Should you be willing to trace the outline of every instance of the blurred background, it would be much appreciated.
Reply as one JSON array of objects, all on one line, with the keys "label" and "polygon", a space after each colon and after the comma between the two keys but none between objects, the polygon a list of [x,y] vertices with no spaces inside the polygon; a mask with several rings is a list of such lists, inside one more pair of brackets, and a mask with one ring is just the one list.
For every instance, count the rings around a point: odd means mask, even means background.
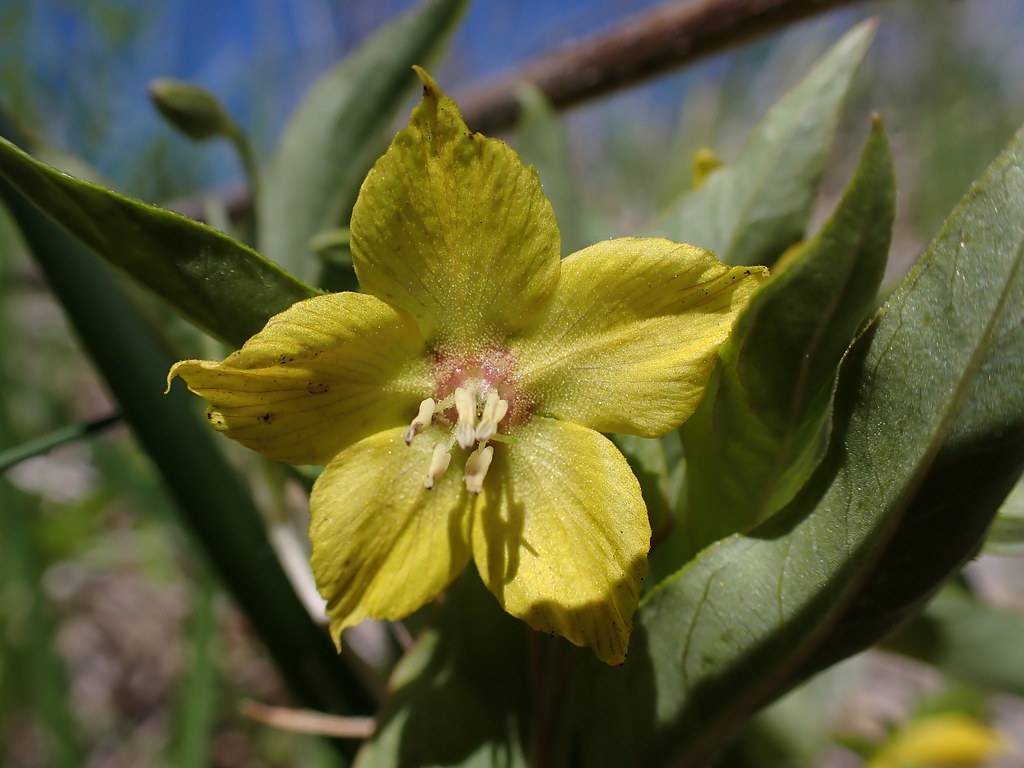
[{"label": "blurred background", "polygon": [[[202,754],[215,766],[334,765],[335,756],[315,738],[271,730],[238,714],[242,699],[284,704],[288,698],[263,652],[181,533],[157,476],[125,428],[114,428],[18,464],[3,473],[17,491],[3,497],[0,517],[0,759],[12,766],[83,765],[109,767],[183,764],[183,755]],[[858,77],[821,190],[816,223],[829,213],[853,166],[873,110],[884,118],[897,161],[898,209],[888,282],[901,277],[971,182],[1024,121],[1024,4],[1016,0],[892,0],[856,4],[566,112],[568,175],[582,243],[618,234],[642,234],[661,204],[691,184],[694,152],[705,146],[730,160],[759,117],[845,29],[868,15],[880,18],[879,34]],[[192,0],[0,0],[0,103],[25,125],[88,163],[120,191],[158,203],[234,194],[243,181],[237,161],[226,143],[191,144],[156,115],[145,94],[150,79],[167,75],[195,82],[217,94],[252,138],[259,156],[267,157],[288,115],[311,84],[377,26],[414,3],[396,0],[225,0],[215,3]],[[1023,766],[1024,700],[1008,694],[994,695],[904,658],[874,651],[847,662],[769,710],[747,737],[749,745],[797,731],[808,765],[860,766],[852,746],[880,741],[916,713],[949,706],[997,727],[1019,752],[990,764]],[[113,412],[113,406],[4,216],[0,222],[0,381],[3,417],[18,442]],[[611,26],[658,3],[654,0],[474,0],[434,75],[450,93],[516,68],[532,57]],[[1024,613],[1020,561],[1007,554],[984,554],[968,570],[964,580],[994,605]],[[277,499],[270,483],[259,500],[302,513],[303,498]],[[232,457],[243,466],[253,457],[235,450]],[[512,129],[505,137],[515,144],[524,140]],[[188,328],[175,331],[192,344]]]}]

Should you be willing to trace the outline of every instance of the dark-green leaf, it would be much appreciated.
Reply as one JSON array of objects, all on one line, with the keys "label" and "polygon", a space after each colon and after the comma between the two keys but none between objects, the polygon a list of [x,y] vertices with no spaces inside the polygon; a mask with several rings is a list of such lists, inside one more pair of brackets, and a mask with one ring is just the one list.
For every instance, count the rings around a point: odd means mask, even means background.
[{"label": "dark-green leaf", "polygon": [[1024,635],[1024,617],[1006,610],[986,605],[969,595],[948,587],[917,617],[885,643],[885,648],[933,665],[947,674],[968,683],[996,691],[1024,695],[1024,652],[1020,643]]},{"label": "dark-green leaf", "polygon": [[414,90],[418,81],[410,67],[425,63],[438,53],[462,14],[467,0],[424,0],[418,7],[383,27],[313,86],[289,121],[264,177],[264,191],[259,218],[259,246],[268,256],[308,280],[315,276],[320,263],[309,255],[309,240],[322,231],[345,225],[365,175],[386,144],[386,131],[400,105]]},{"label": "dark-green leaf", "polygon": [[700,188],[688,193],[668,207],[657,223],[659,231],[667,237],[710,249],[722,260],[732,264],[772,265],[790,245],[802,239],[814,196],[836,128],[842,106],[855,73],[874,35],[875,22],[864,22],[842,38],[812,69],[806,78],[772,108],[757,127],[736,162],[716,170]]},{"label": "dark-green leaf", "polygon": [[74,178],[37,161],[5,139],[0,139],[0,175],[38,208],[96,254],[150,289],[199,327],[237,347],[262,327],[270,316],[315,293],[313,289],[289,275],[251,249],[216,230],[172,212],[127,197],[97,185]]},{"label": "dark-green leaf", "polygon": [[836,397],[834,433],[826,457],[793,502],[747,535],[734,535],[713,545],[643,600],[629,660],[620,669],[598,670],[595,694],[602,701],[582,727],[588,764],[661,763],[673,753],[683,765],[702,765],[758,707],[813,672],[878,640],[919,607],[979,546],[989,522],[1024,467],[1024,197],[1024,129],[958,206],[920,263],[895,292],[843,362]]},{"label": "dark-green leaf", "polygon": [[292,588],[268,540],[262,518],[242,480],[220,450],[214,434],[196,413],[194,402],[182,388],[163,395],[165,373],[176,358],[122,292],[110,271],[39,213],[1,178],[0,197],[12,213],[31,251],[142,446],[160,470],[185,526],[250,621],[295,695],[309,707],[331,711],[368,706],[368,698],[338,656],[325,631],[313,622]]},{"label": "dark-green leaf", "polygon": [[384,711],[376,735],[359,751],[358,764],[363,768],[391,768],[395,766],[503,766],[515,768],[526,766],[518,723],[526,704],[527,688],[523,671],[527,665],[525,634],[522,624],[501,611],[474,571],[465,573],[449,589],[444,603],[436,611],[436,625],[423,635],[397,666],[390,684],[393,694]]},{"label": "dark-green leaf", "polygon": [[818,235],[795,252],[785,267],[757,292],[721,350],[718,370],[697,412],[681,429],[689,476],[677,528],[666,545],[677,550],[676,568],[713,540],[754,526],[787,504],[812,473],[827,448],[833,388],[839,362],[856,331],[873,308],[887,259],[895,200],[892,160],[880,121],[875,121],[854,175],[834,214]]}]

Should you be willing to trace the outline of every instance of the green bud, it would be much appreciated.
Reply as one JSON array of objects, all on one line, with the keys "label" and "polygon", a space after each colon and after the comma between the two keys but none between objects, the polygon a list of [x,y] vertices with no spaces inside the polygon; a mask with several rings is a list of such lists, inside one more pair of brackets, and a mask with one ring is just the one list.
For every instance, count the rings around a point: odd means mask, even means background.
[{"label": "green bud", "polygon": [[217,137],[232,137],[237,131],[235,124],[218,99],[212,94],[204,89],[189,83],[169,78],[159,78],[151,82],[148,89],[151,100],[159,112],[177,129],[194,141],[202,141]]}]

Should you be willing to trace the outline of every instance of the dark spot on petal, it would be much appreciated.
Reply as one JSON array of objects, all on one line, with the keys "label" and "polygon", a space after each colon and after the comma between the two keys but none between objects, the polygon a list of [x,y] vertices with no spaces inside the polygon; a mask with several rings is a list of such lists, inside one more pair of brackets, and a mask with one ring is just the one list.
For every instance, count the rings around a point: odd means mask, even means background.
[{"label": "dark spot on petal", "polygon": [[270,424],[273,420],[273,414],[269,412],[262,414],[259,418],[260,421],[265,424]]},{"label": "dark spot on petal", "polygon": [[747,270],[745,270],[744,274],[746,275],[750,275],[751,273],[749,269]]},{"label": "dark spot on petal", "polygon": [[321,394],[329,391],[329,385],[325,382],[309,381],[311,382],[307,382],[306,389],[309,394]]},{"label": "dark spot on petal", "polygon": [[281,354],[278,358],[278,364],[283,365],[294,362],[295,358],[293,356],[285,354]]}]

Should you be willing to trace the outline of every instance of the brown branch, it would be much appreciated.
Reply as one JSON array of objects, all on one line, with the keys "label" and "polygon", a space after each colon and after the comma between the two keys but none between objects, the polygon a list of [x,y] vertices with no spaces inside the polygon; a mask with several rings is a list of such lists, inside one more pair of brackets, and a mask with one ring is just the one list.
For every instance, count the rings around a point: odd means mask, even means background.
[{"label": "brown branch", "polygon": [[[697,3],[675,0],[626,21],[608,31],[538,57],[511,73],[456,94],[467,123],[475,130],[492,134],[513,127],[519,113],[518,91],[526,82],[537,86],[556,109],[564,109],[679,67],[824,11],[864,0],[702,0]],[[224,198],[228,213],[235,218],[248,210],[250,203],[246,190],[234,190]],[[201,201],[190,199],[171,207],[196,219],[204,219]]]},{"label": "brown branch", "polygon": [[493,82],[473,88],[459,100],[467,123],[478,132],[495,133],[513,126],[519,114],[518,90],[525,83],[536,85],[555,109],[564,109],[721,51],[806,17],[861,0],[705,0],[695,3],[678,0],[660,6],[645,14],[626,21],[609,31],[536,58],[518,70]]}]

